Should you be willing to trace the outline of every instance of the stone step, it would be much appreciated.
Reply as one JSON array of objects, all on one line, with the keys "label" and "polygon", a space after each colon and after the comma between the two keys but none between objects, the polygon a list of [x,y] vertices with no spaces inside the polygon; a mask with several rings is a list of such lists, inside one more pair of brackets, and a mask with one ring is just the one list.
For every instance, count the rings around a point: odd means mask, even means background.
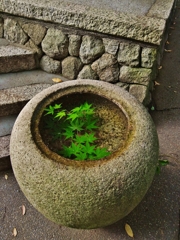
[{"label": "stone step", "polygon": [[8,135],[6,136],[0,137],[0,171],[3,171],[8,169],[11,168],[10,158],[9,151],[10,135]]},{"label": "stone step", "polygon": [[27,102],[35,95],[44,89],[51,86],[52,85],[56,83],[51,80],[55,78],[59,78],[63,81],[64,81],[68,80],[56,74],[51,74],[44,72],[40,70],[34,70],[32,71],[27,71],[15,73],[12,73],[0,74],[0,116],[5,116],[14,114],[18,114]]},{"label": "stone step", "polygon": [[36,54],[33,50],[21,45],[11,43],[4,39],[0,39],[0,73],[16,72],[26,70],[30,70],[34,69],[38,67],[38,61],[36,55]]},{"label": "stone step", "polygon": [[61,79],[63,81],[67,81],[67,79],[59,75],[55,74],[50,74],[45,72],[41,70],[33,70],[31,71],[25,71],[21,72],[13,73],[0,74],[0,171],[6,170],[11,168],[9,152],[9,147],[10,137],[11,131],[17,116],[19,112],[26,103],[36,94],[46,88],[56,83],[52,80],[55,78]]}]

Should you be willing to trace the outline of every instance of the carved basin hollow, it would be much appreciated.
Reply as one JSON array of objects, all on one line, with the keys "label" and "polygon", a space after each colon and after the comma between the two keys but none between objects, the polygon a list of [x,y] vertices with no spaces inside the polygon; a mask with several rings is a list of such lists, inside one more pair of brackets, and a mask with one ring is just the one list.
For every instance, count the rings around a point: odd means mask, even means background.
[{"label": "carved basin hollow", "polygon": [[[137,100],[124,90],[116,86],[111,84],[93,80],[77,80],[73,81],[69,81],[55,85],[43,91],[34,97],[24,108],[19,115],[12,131],[10,147],[10,152],[12,165],[15,176],[24,194],[37,210],[41,212],[44,216],[57,223],[65,226],[84,229],[103,227],[111,224],[121,219],[133,210],[143,198],[151,184],[155,173],[158,157],[158,140],[156,130],[150,116],[142,105]],[[108,139],[107,147],[111,149],[111,154],[107,157],[103,159],[92,161],[91,160],[79,161],[68,159],[61,156],[54,152],[43,137],[43,116],[44,108],[53,103],[59,102],[63,103],[65,107],[70,108],[74,107],[86,101],[93,104],[101,115],[105,123],[103,127],[102,132],[106,134],[105,141]]]}]

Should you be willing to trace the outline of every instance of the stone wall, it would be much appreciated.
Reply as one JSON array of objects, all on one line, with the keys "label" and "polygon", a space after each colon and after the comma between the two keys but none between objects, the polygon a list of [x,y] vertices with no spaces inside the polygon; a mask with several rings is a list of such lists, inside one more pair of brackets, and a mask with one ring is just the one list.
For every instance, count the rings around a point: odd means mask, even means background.
[{"label": "stone wall", "polygon": [[24,45],[36,51],[39,62],[38,67],[47,72],[60,74],[70,80],[77,79],[95,79],[112,83],[123,87],[138,99],[145,105],[149,104],[151,100],[151,93],[153,86],[153,81],[156,76],[157,66],[157,62],[159,51],[158,47],[154,45],[147,45],[134,41],[129,41],[121,38],[109,36],[104,34],[97,34],[92,32],[80,31],[71,28],[66,29],[56,24],[30,20],[23,18],[18,18],[3,14],[0,18],[0,36],[10,41]]}]

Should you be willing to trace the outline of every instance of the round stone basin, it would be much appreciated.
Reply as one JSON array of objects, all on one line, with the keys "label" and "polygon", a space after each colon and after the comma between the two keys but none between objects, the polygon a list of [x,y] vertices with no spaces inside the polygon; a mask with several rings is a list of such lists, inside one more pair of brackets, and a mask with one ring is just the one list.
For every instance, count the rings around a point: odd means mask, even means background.
[{"label": "round stone basin", "polygon": [[[127,92],[117,86],[104,82],[92,80],[74,80],[55,85],[43,91],[35,96],[24,108],[19,115],[14,126],[11,137],[10,152],[12,165],[15,176],[23,192],[32,205],[46,217],[52,221],[58,224],[70,227],[87,229],[107,226],[119,220],[131,212],[140,202],[149,188],[153,179],[156,169],[158,158],[158,140],[155,127],[150,116],[144,107],[132,96]],[[104,142],[111,150],[111,154],[107,157],[103,159],[92,161],[88,160],[82,161],[78,161],[65,158],[54,152],[43,137],[43,120],[44,108],[50,104],[61,101],[67,109],[81,103],[85,100],[94,104],[97,109],[97,113],[101,115],[105,122],[102,126],[102,134],[106,134]]]}]

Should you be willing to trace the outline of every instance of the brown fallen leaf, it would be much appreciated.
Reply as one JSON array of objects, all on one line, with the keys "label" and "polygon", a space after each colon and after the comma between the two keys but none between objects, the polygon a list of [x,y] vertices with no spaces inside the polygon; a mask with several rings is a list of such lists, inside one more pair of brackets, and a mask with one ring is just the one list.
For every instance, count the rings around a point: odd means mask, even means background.
[{"label": "brown fallen leaf", "polygon": [[26,209],[24,205],[22,205],[22,215],[25,215],[26,213]]},{"label": "brown fallen leaf", "polygon": [[129,224],[126,223],[125,226],[126,234],[127,232],[128,236],[132,237],[133,239],[134,235],[133,232]]},{"label": "brown fallen leaf", "polygon": [[170,42],[168,41],[166,41],[166,44],[170,44]]},{"label": "brown fallen leaf", "polygon": [[59,78],[53,78],[52,81],[58,83],[63,81]]},{"label": "brown fallen leaf", "polygon": [[160,83],[156,81],[154,82],[156,87],[156,85],[160,85]]},{"label": "brown fallen leaf", "polygon": [[165,52],[172,52],[172,50],[170,50],[164,49]]},{"label": "brown fallen leaf", "polygon": [[15,238],[17,235],[17,229],[15,227],[13,230],[13,234],[12,234]]},{"label": "brown fallen leaf", "polygon": [[6,173],[4,176],[6,180],[8,179],[8,175]]},{"label": "brown fallen leaf", "polygon": [[158,68],[159,70],[162,69],[162,66],[159,66]]}]

